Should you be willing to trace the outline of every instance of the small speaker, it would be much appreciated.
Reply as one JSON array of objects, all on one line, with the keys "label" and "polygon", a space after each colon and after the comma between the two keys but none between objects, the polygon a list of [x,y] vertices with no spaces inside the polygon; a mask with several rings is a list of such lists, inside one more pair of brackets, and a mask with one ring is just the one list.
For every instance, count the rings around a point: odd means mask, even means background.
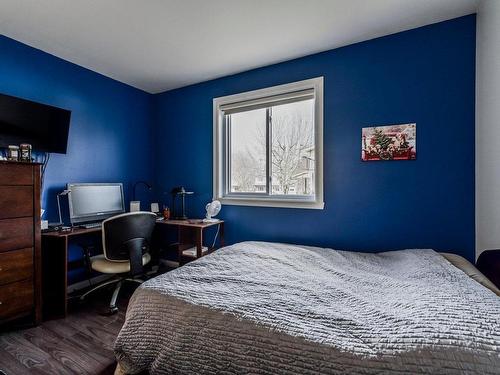
[{"label": "small speaker", "polygon": [[140,201],[131,201],[130,204],[130,212],[135,212],[140,211]]}]

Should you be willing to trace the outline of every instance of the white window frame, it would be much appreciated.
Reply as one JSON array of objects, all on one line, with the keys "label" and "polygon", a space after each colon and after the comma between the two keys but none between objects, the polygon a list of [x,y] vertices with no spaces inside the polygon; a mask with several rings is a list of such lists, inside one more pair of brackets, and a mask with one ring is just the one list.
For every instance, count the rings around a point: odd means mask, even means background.
[{"label": "white window frame", "polygon": [[[324,209],[323,190],[323,77],[315,78],[291,83],[252,91],[221,97],[213,98],[213,198],[218,200],[223,204],[234,205],[293,208]],[[259,196],[255,194],[231,194],[227,192],[228,188],[225,179],[228,174],[224,157],[228,141],[224,129],[224,112],[220,107],[236,106],[240,103],[251,101],[263,102],[266,98],[284,95],[313,89],[314,95],[315,168],[315,197],[273,195]]]}]

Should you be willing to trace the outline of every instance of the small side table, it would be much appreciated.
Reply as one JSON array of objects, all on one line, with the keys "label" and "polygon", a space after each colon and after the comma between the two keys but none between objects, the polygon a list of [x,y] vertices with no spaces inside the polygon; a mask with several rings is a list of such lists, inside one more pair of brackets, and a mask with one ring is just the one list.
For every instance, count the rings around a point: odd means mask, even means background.
[{"label": "small side table", "polygon": [[[204,222],[200,219],[190,219],[188,220],[161,220],[157,221],[157,224],[164,224],[162,225],[177,227],[178,233],[178,242],[176,243],[178,256],[179,265],[182,265],[190,261],[201,257],[214,251],[217,247],[208,247],[208,251],[203,252],[203,230],[210,227],[218,226],[219,247],[224,247],[224,221],[220,220],[216,222]],[[192,247],[196,247],[196,254],[190,255],[184,253],[185,250],[192,248]]]}]

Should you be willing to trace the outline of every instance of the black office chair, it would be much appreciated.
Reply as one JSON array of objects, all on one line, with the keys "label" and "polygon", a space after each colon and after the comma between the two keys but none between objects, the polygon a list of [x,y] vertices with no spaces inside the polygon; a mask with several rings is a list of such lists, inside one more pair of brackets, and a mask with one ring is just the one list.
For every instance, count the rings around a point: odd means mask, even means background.
[{"label": "black office chair", "polygon": [[114,274],[116,277],[99,285],[83,294],[80,298],[82,300],[91,293],[104,287],[112,284],[117,283],[110,302],[110,313],[114,313],[118,311],[116,303],[119,292],[124,281],[129,281],[139,283],[143,282],[140,276],[144,275],[144,266],[150,262],[151,258],[149,251],[152,234],[156,221],[156,214],[149,212],[134,212],[118,215],[103,221],[102,226],[102,241],[104,254],[95,256],[90,258],[91,268],[96,271],[106,274]]}]

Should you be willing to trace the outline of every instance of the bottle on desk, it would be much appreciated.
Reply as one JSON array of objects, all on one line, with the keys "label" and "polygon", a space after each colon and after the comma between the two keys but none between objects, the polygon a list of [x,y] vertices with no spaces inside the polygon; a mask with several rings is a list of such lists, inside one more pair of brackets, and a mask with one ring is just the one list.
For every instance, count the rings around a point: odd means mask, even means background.
[{"label": "bottle on desk", "polygon": [[169,220],[171,215],[170,216],[170,211],[169,207],[165,206],[163,208],[163,217],[165,220]]}]

